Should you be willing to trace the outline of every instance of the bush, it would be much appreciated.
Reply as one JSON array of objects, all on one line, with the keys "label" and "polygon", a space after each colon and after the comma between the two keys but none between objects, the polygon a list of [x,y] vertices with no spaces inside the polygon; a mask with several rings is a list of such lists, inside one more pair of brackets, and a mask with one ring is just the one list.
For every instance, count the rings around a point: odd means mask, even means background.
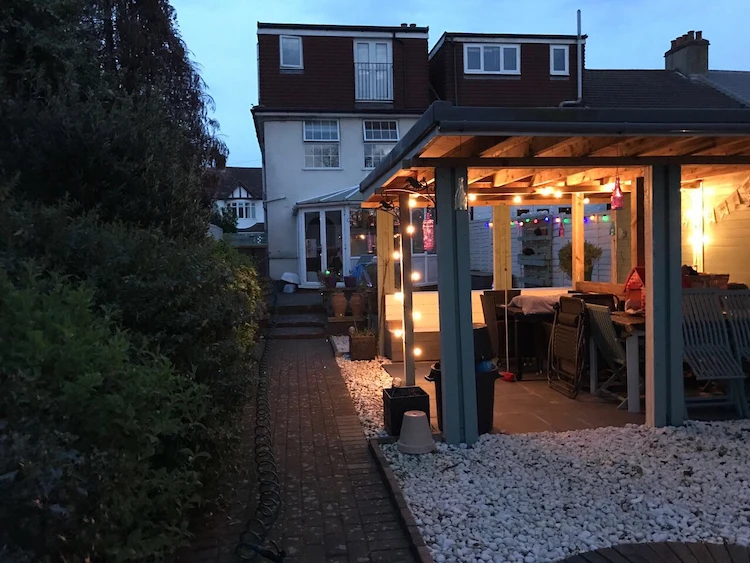
[{"label": "bush", "polygon": [[[600,247],[584,240],[584,280],[590,280],[593,272],[594,263],[601,257],[603,251]],[[560,270],[565,273],[568,277],[572,279],[572,242],[569,242],[561,248],[558,253],[559,265]]]},{"label": "bush", "polygon": [[162,554],[187,535],[186,513],[199,502],[200,472],[208,455],[186,447],[194,442],[210,400],[205,387],[175,373],[166,357],[154,354],[127,333],[115,328],[111,319],[97,312],[92,291],[58,276],[41,277],[27,264],[19,264],[14,285],[5,273],[0,273],[0,404],[0,484],[0,546],[9,543],[33,554],[33,561],[45,558],[83,561],[87,557],[121,561]]}]

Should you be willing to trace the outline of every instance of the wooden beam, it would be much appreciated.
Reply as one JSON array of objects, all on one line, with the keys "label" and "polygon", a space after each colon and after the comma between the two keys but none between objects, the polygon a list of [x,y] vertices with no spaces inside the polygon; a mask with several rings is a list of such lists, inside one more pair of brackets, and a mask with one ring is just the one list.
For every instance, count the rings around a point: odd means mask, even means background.
[{"label": "wooden beam", "polygon": [[[501,187],[474,189],[470,190],[470,194],[475,194],[479,197],[494,194],[538,194],[540,187],[511,187],[506,185]],[[598,183],[582,183],[577,185],[557,187],[553,186],[546,186],[552,189],[564,193],[610,193],[611,189],[597,182]],[[623,191],[627,191],[627,187],[623,186]]]},{"label": "wooden beam", "polygon": [[510,205],[500,205],[498,206],[493,206],[493,227],[492,231],[493,239],[493,290],[512,289],[512,266],[511,243],[510,214]]},{"label": "wooden beam", "polygon": [[402,344],[404,371],[404,383],[408,386],[415,386],[414,324],[413,313],[413,283],[411,278],[412,264],[411,236],[406,232],[406,226],[411,224],[408,194],[402,194],[399,199],[399,218],[401,234],[400,238],[401,272],[401,290],[403,298],[402,302],[403,336]]},{"label": "wooden beam", "polygon": [[585,261],[584,260],[584,242],[585,238],[584,231],[584,209],[583,196],[580,194],[574,194],[571,198],[572,211],[571,215],[572,231],[572,283],[574,288],[578,282],[585,281],[584,272]]},{"label": "wooden beam", "polygon": [[[482,201],[480,205],[487,206],[491,206],[503,204],[519,206],[536,205],[534,206],[543,205],[566,206],[570,198],[566,196],[562,199],[558,198],[552,198],[540,196],[522,196],[521,203],[514,203],[515,196],[506,195],[508,196],[492,196]],[[600,195],[590,194],[592,195],[580,194],[583,198],[584,195],[590,200],[589,203],[609,203],[611,198],[607,195]]]},{"label": "wooden beam", "polygon": [[529,168],[533,169],[548,168],[567,168],[628,167],[694,165],[716,166],[727,165],[741,165],[750,166],[750,156],[740,155],[729,156],[719,155],[704,156],[700,155],[683,155],[685,156],[617,157],[579,156],[575,157],[496,157],[488,158],[476,157],[454,158],[418,158],[404,159],[402,163],[402,169],[425,168],[432,168],[440,166],[478,168],[484,169],[491,168]]},{"label": "wooden beam", "polygon": [[721,166],[710,166],[688,165],[682,167],[682,183],[713,177],[750,171],[750,169],[746,166],[731,165]]},{"label": "wooden beam", "polygon": [[636,179],[636,184],[631,192],[630,222],[631,244],[631,267],[645,266],[645,245],[644,200],[644,177],[640,177]]},{"label": "wooden beam", "polygon": [[379,210],[376,215],[376,227],[377,277],[379,333],[379,352],[381,356],[385,355],[386,324],[385,295],[395,293],[395,269],[393,265],[394,240],[393,215]]}]

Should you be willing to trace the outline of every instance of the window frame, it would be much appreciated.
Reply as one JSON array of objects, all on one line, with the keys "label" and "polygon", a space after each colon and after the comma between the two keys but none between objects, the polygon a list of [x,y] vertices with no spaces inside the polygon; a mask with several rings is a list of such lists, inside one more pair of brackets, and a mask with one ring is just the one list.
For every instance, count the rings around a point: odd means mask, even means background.
[{"label": "window frame", "polygon": [[[390,143],[388,142],[396,143],[400,140],[400,136],[399,125],[398,120],[390,119],[365,119],[362,121],[363,135],[363,142],[384,143]],[[367,123],[394,123],[396,127],[395,126],[396,138],[394,139],[367,139]]]},{"label": "window frame", "polygon": [[[464,56],[464,74],[483,75],[521,75],[521,44],[511,43],[483,43],[465,42],[463,54]],[[503,69],[495,71],[490,71],[484,70],[484,51],[486,47],[500,48],[500,59],[501,67],[504,67],[504,57],[503,48],[513,48],[516,52],[516,70],[507,70]],[[468,68],[468,48],[480,48],[480,69],[472,69]]]},{"label": "window frame", "polygon": [[[304,69],[303,48],[303,42],[301,36],[288,35],[279,35],[279,56],[280,54],[279,65],[280,69],[290,69],[297,70]],[[297,41],[299,45],[300,62],[299,65],[284,64],[283,47],[284,39],[292,39]]]},{"label": "window frame", "polygon": [[[316,155],[314,154],[308,156],[307,152],[308,146],[314,150],[316,146],[318,147],[322,146],[320,142],[305,142],[305,151],[304,158],[305,160],[303,168],[305,170],[341,170],[340,142],[336,141],[333,142],[327,141],[322,144],[334,146],[336,147],[336,156],[337,162],[336,166],[314,166]],[[308,165],[307,159],[311,157],[313,165]],[[317,155],[322,158],[324,155]]]},{"label": "window frame", "polygon": [[[305,143],[309,142],[314,143],[320,142],[327,143],[340,143],[340,123],[338,119],[304,119],[302,122],[302,132],[303,134],[302,139]],[[327,122],[336,124],[336,139],[310,139],[306,138],[306,134],[307,130],[306,124],[316,122],[321,122],[319,123]]]},{"label": "window frame", "polygon": [[[387,146],[392,150],[396,143],[389,142],[369,141],[364,143],[364,147]],[[371,166],[368,166],[367,161],[368,156],[366,152],[367,148],[363,148],[363,170],[371,170],[375,169],[380,162],[379,161]],[[374,158],[370,154],[369,158]]]},{"label": "window frame", "polygon": [[[551,44],[549,52],[550,56],[550,75],[555,76],[570,76],[570,58],[569,45]],[[554,51],[557,49],[562,49],[565,54],[565,67],[562,71],[554,69]]]}]

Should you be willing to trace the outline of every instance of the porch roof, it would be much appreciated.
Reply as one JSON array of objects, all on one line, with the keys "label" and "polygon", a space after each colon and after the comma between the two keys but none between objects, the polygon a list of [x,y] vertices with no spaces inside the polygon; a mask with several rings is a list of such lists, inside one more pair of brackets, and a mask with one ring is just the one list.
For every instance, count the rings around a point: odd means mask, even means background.
[{"label": "porch roof", "polygon": [[608,194],[615,176],[625,180],[644,175],[648,166],[655,164],[681,164],[683,184],[711,177],[746,170],[750,163],[750,109],[599,109],[577,108],[488,108],[458,107],[446,102],[435,102],[377,167],[359,185],[365,207],[376,207],[384,199],[393,199],[403,192],[409,177],[432,184],[436,166],[467,166],[470,192],[477,195],[476,206],[510,202],[515,195],[524,195],[524,202],[549,203],[550,193],[539,193],[542,188],[551,188],[560,193]]},{"label": "porch roof", "polygon": [[305,200],[300,201],[296,203],[295,208],[315,206],[327,206],[351,204],[359,205],[363,201],[364,197],[358,185],[354,186]]}]

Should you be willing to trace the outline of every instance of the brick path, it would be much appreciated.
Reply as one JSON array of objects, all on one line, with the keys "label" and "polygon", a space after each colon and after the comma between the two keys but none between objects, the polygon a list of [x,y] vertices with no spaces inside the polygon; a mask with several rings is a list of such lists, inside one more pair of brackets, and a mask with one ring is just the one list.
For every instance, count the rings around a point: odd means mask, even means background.
[{"label": "brick path", "polygon": [[[351,400],[328,343],[324,340],[273,340],[270,362],[274,411],[274,442],[284,502],[281,514],[270,537],[288,552],[287,563],[348,562],[370,563],[414,561],[406,536],[400,525],[396,511],[369,451]],[[219,519],[218,527],[198,536],[191,549],[184,552],[179,561],[193,563],[223,563],[236,560],[232,553],[247,514],[240,516],[236,512]]]}]

